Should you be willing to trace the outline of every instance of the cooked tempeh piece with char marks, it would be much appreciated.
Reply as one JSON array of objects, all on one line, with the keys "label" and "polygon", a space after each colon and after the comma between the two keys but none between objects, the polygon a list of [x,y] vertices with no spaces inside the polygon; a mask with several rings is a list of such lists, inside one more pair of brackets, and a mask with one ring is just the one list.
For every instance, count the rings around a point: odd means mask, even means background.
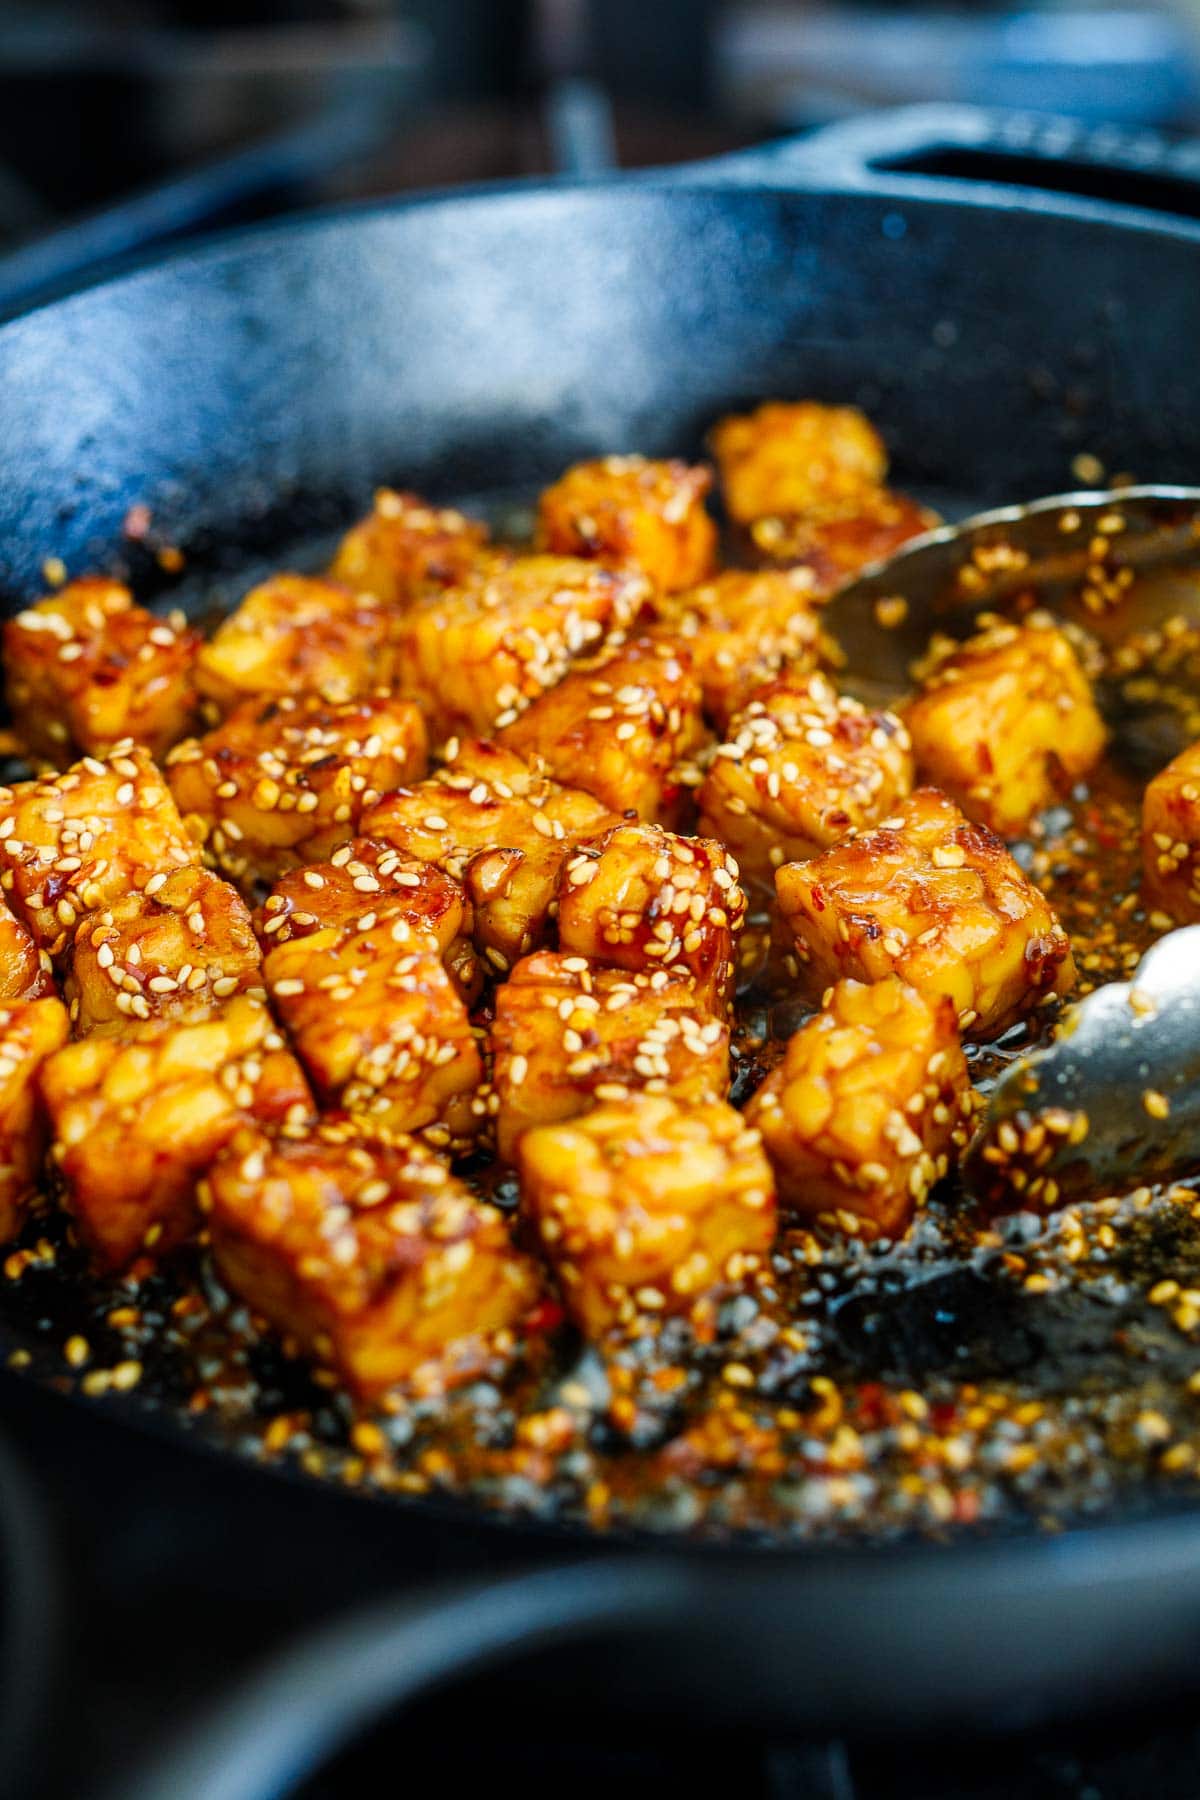
[{"label": "cooked tempeh piece with char marks", "polygon": [[719,841],[709,838],[685,838],[648,824],[620,824],[598,839],[575,850],[563,866],[558,885],[559,944],[564,951],[636,971],[681,970],[691,978],[700,1007],[723,1018],[732,998],[736,969],[736,940],[745,920],[746,900],[738,879],[738,864]]},{"label": "cooked tempeh piece with char marks", "polygon": [[938,514],[905,495],[883,487],[865,489],[850,499],[793,516],[769,516],[757,519],[744,530],[743,546],[752,561],[766,568],[782,567],[808,576],[816,597],[826,598],[869,565],[891,558],[913,539],[937,527],[942,522]]},{"label": "cooked tempeh piece with char marks", "polygon": [[710,440],[718,466],[725,507],[733,521],[744,524],[768,516],[797,515],[855,499],[864,491],[879,488],[887,476],[887,453],[877,430],[858,409],[804,400],[795,402],[767,401],[748,414],[726,416],[711,429]]},{"label": "cooked tempeh piece with char marks", "polygon": [[702,691],[703,711],[718,731],[725,731],[734,715],[752,699],[756,691],[786,667],[789,673],[800,673],[815,665],[821,641],[814,580],[806,569],[746,570],[728,569],[700,585],[670,596],[655,596],[650,615],[651,634],[688,651]]},{"label": "cooked tempeh piece with char marks", "polygon": [[21,1229],[27,1206],[39,1182],[46,1139],[46,1123],[39,1085],[40,1069],[46,1058],[65,1044],[70,1029],[66,1009],[56,997],[0,1002],[0,1242],[8,1242]]},{"label": "cooked tempeh piece with char marks", "polygon": [[142,892],[155,874],[198,864],[199,855],[179,815],[165,779],[142,748],[121,744],[104,760],[86,757],[61,774],[0,788],[0,888],[41,949],[57,960],[73,941],[75,927],[85,913],[102,909],[128,892]]},{"label": "cooked tempeh piece with char marks", "polygon": [[60,1048],[41,1068],[41,1087],[52,1125],[52,1157],[65,1183],[67,1203],[78,1232],[96,1264],[104,1270],[122,1270],[143,1252],[159,1257],[189,1237],[196,1226],[195,1187],[198,1176],[242,1124],[293,1128],[312,1116],[312,1101],[304,1076],[263,1003],[243,994],[225,1003],[211,1018],[200,1021],[156,1020],[132,1027],[124,1040],[97,1033]]},{"label": "cooked tempeh piece with char marks", "polygon": [[423,778],[428,761],[424,721],[415,703],[382,693],[335,703],[311,694],[245,702],[204,737],[179,744],[166,759],[168,779],[187,826],[218,870],[248,890],[299,864],[319,860],[356,832],[364,810],[393,787]]},{"label": "cooked tempeh piece with char marks", "polygon": [[800,974],[814,997],[845,976],[872,983],[896,974],[928,998],[946,995],[953,1001],[963,1035],[978,1039],[994,1038],[1052,994],[1068,994],[1075,981],[1075,968],[1069,941],[1052,909],[996,836],[967,820],[951,800],[934,789],[919,789],[876,829],[846,840],[810,862],[787,864],[776,875],[781,914],[794,938]]},{"label": "cooked tempeh piece with char marks", "polygon": [[733,849],[746,875],[769,887],[780,864],[812,857],[855,830],[880,822],[911,789],[914,772],[908,734],[900,720],[888,711],[869,711],[850,697],[840,696],[822,674],[784,676],[762,689],[732,723],[728,740],[716,750],[697,796],[701,829]]},{"label": "cooked tempeh piece with char marks", "polygon": [[680,824],[689,797],[680,780],[679,765],[706,741],[699,688],[686,647],[641,636],[581,664],[496,735],[499,743],[532,761],[536,757],[557,780],[589,792],[616,813],[635,812],[639,817],[668,825]]},{"label": "cooked tempeh piece with char marks", "polygon": [[493,972],[505,973],[521,957],[544,942],[551,925],[556,883],[563,863],[576,844],[604,832],[616,817],[589,794],[552,781],[539,766],[488,740],[469,740],[451,745],[447,765],[415,788],[397,790],[363,814],[362,833],[390,843],[407,855],[435,864],[463,883],[473,907],[475,942]]},{"label": "cooked tempeh piece with char marks", "polygon": [[200,1193],[218,1269],[231,1290],[368,1400],[401,1381],[438,1383],[477,1372],[487,1360],[490,1337],[515,1326],[538,1298],[541,1282],[535,1263],[513,1246],[505,1218],[495,1207],[476,1199],[439,1159],[410,1137],[328,1120],[310,1131],[278,1140],[246,1131],[210,1169]]},{"label": "cooked tempeh piece with char marks", "polygon": [[395,608],[409,604],[425,586],[449,584],[466,574],[489,542],[488,527],[453,509],[435,507],[413,493],[381,488],[375,493],[373,510],[344,535],[329,571],[331,578],[357,591],[369,592]]},{"label": "cooked tempeh piece with char marks", "polygon": [[361,836],[338,847],[327,860],[288,872],[274,886],[258,916],[257,927],[264,949],[332,927],[362,929],[403,917],[417,934],[423,932],[443,953],[471,925],[470,906],[462,885],[433,864],[406,856],[392,845]]},{"label": "cooked tempeh piece with char marks", "polygon": [[390,684],[394,667],[393,648],[394,609],[374,594],[362,593],[329,579],[283,572],[273,576],[249,592],[201,649],[196,666],[196,682],[209,716],[217,719],[248,698],[292,696],[308,691],[332,701],[343,701]]},{"label": "cooked tempeh piece with char marks", "polygon": [[574,465],[539,497],[536,540],[540,548],[563,555],[591,557],[640,569],[657,591],[665,593],[688,587],[708,577],[714,563],[718,532],[703,503],[713,483],[710,469],[676,460],[654,461],[639,455],[615,455]]},{"label": "cooked tempeh piece with char marks", "polygon": [[1143,892],[1149,904],[1164,911],[1180,925],[1200,921],[1200,744],[1190,745],[1149,783],[1144,793],[1142,819]]},{"label": "cooked tempeh piece with char marks", "polygon": [[103,755],[123,740],[133,740],[158,757],[191,728],[196,699],[192,672],[202,638],[177,614],[164,618],[136,605],[127,587],[99,576],[74,582],[5,621],[3,651],[7,695],[16,733],[33,759],[62,768],[81,754]]},{"label": "cooked tempeh piece with char marks", "polygon": [[1091,685],[1068,638],[1042,614],[1042,622],[1018,626],[998,619],[963,644],[942,644],[924,666],[920,690],[904,711],[921,775],[955,799],[967,815],[1002,836],[1013,837],[1040,811],[1087,774],[1102,755],[1107,735],[1093,698]]},{"label": "cooked tempeh piece with char marks", "polygon": [[691,981],[683,972],[634,973],[600,966],[581,956],[542,951],[522,960],[497,992],[491,1038],[497,1150],[502,1161],[513,1162],[521,1135],[532,1126],[573,1118],[595,1104],[624,1100],[633,1092],[665,1094],[684,1105],[727,1098],[730,1074],[729,1027],[699,1007]]},{"label": "cooked tempeh piece with char marks", "polygon": [[758,1133],[724,1102],[681,1107],[669,1098],[641,1095],[596,1109],[568,1123],[542,1126],[525,1133],[518,1148],[523,1207],[559,1280],[568,1309],[589,1337],[634,1321],[639,1313],[687,1312],[702,1295],[744,1279],[770,1250],[776,1227],[775,1185]]},{"label": "cooked tempeh piece with char marks", "polygon": [[840,981],[826,997],[822,1010],[789,1039],[782,1063],[768,1075],[746,1109],[746,1123],[758,1128],[775,1174],[781,1207],[856,1236],[900,1236],[936,1181],[946,1174],[953,1154],[964,1149],[973,1113],[973,1093],[950,999],[929,998],[892,976],[875,984]]}]

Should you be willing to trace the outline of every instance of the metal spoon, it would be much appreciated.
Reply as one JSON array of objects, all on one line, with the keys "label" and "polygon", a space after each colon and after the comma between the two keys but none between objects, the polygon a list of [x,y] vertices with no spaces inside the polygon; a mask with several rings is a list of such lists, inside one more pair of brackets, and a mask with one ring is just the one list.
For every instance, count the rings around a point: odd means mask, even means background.
[{"label": "metal spoon", "polygon": [[[1067,494],[993,512],[927,534],[839,590],[827,605],[823,623],[846,657],[846,685],[869,697],[892,696],[911,687],[911,671],[937,633],[965,638],[983,612],[1021,613],[1039,606],[1086,628],[1098,663],[1097,697],[1112,731],[1114,751],[1140,774],[1149,776],[1200,735],[1200,488],[1138,487],[1122,491]],[[1045,1209],[1070,1199],[1183,1177],[1200,1169],[1200,924],[1171,932],[1147,953],[1130,982],[1105,985],[1068,1010],[1053,1042],[1015,1062],[997,1082],[962,1171],[968,1187],[992,1207]]]}]

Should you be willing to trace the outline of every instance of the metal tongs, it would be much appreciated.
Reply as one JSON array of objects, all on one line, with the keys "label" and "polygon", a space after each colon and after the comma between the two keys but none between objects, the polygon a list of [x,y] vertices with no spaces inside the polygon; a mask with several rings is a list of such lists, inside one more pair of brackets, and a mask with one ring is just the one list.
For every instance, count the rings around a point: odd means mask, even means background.
[{"label": "metal tongs", "polygon": [[[826,606],[824,625],[846,660],[846,686],[876,701],[903,692],[936,636],[968,637],[986,612],[1019,616],[1038,608],[1084,630],[1099,703],[1112,733],[1112,753],[1145,779],[1200,736],[1200,489],[1140,486],[1121,491],[1068,494],[980,515],[925,535],[841,589]],[[1037,1207],[1184,1177],[1200,1169],[1200,924],[1169,932],[1146,954],[1130,982],[1104,985],[1067,1009],[1052,1042],[1017,1059],[996,1081],[963,1170],[968,1187],[995,1208]]]}]

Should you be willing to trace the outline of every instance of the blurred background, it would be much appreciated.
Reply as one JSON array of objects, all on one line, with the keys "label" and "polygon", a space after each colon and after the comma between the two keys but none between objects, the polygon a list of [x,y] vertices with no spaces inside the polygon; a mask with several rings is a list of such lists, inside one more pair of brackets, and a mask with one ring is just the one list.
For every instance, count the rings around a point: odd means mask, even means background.
[{"label": "blurred background", "polygon": [[75,251],[118,252],[201,225],[322,200],[572,168],[587,172],[612,159],[631,167],[691,159],[870,108],[922,100],[959,100],[1182,130],[1200,127],[1200,0],[1126,0],[1125,5],[1059,0],[838,4],[831,0],[272,0],[0,0],[0,256],[43,239],[65,223],[170,180],[167,197],[126,211]]}]

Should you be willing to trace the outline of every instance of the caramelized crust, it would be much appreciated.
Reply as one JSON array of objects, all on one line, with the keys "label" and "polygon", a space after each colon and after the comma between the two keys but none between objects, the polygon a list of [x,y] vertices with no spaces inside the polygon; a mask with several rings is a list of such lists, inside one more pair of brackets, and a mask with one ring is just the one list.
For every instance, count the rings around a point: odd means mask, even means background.
[{"label": "caramelized crust", "polygon": [[640,575],[612,570],[578,558],[543,555],[520,556],[494,553],[480,559],[457,583],[424,594],[397,621],[397,685],[403,691],[419,697],[428,714],[435,741],[458,731],[486,733],[493,725],[510,723],[536,696],[562,679],[573,659],[596,650],[609,632],[626,627],[648,596],[647,584]]},{"label": "caramelized crust", "polygon": [[631,1324],[639,1313],[686,1312],[702,1294],[745,1279],[771,1248],[776,1222],[774,1183],[758,1134],[728,1104],[712,1103],[682,1108],[666,1097],[642,1095],[596,1109],[571,1123],[542,1126],[525,1133],[519,1149],[523,1209],[538,1232],[544,1252],[555,1269],[568,1309],[589,1336],[598,1336],[615,1324]]},{"label": "caramelized crust", "polygon": [[745,919],[746,899],[738,880],[738,865],[720,842],[707,838],[683,838],[652,825],[622,824],[574,852],[564,866],[558,884],[559,944],[564,951],[636,971],[683,971],[692,979],[699,1008],[723,1017],[732,998],[736,966],[736,940]]},{"label": "caramelized crust", "polygon": [[461,579],[471,568],[490,539],[487,527],[450,508],[435,508],[416,494],[381,488],[375,493],[373,510],[344,535],[330,569],[330,577],[357,591],[369,592],[392,607],[404,607],[427,585],[445,585]]},{"label": "caramelized crust", "polygon": [[881,487],[865,489],[843,501],[817,506],[797,516],[772,515],[755,520],[744,533],[743,542],[751,558],[769,567],[783,566],[809,576],[815,596],[826,597],[868,566],[894,556],[906,543],[941,524],[940,516],[903,494]]},{"label": "caramelized crust", "polygon": [[577,667],[498,734],[498,742],[530,760],[537,756],[556,779],[584,790],[618,813],[630,812],[667,824],[679,824],[686,797],[677,766],[705,740],[700,691],[687,648],[640,636]]},{"label": "caramelized crust", "polygon": [[800,514],[857,498],[863,490],[879,487],[887,473],[887,455],[878,432],[857,408],[801,401],[764,403],[749,414],[726,416],[711,430],[710,441],[718,466],[726,511],[735,522],[745,523],[771,515]]},{"label": "caramelized crust", "polygon": [[249,697],[293,696],[310,690],[332,701],[343,701],[389,683],[393,669],[391,646],[393,609],[373,594],[361,593],[333,580],[281,572],[251,590],[202,648],[196,666],[197,687],[212,716],[219,717]]},{"label": "caramelized crust", "polygon": [[276,945],[266,956],[264,972],[268,992],[324,1105],[335,1105],[389,1129],[411,1131],[426,1128],[429,1142],[458,1150],[469,1145],[478,1124],[472,1103],[482,1077],[482,1063],[465,1007],[429,934],[397,915],[384,922],[368,911],[354,925],[325,927]]},{"label": "caramelized crust", "polygon": [[299,1125],[311,1115],[311,1098],[301,1070],[261,1002],[242,994],[205,1021],[154,1021],[132,1027],[126,1040],[95,1034],[59,1049],[42,1067],[41,1085],[53,1129],[52,1157],[60,1169],[78,1232],[99,1268],[118,1271],[144,1252],[161,1256],[192,1234],[196,1224],[195,1189],[197,1177],[241,1125],[256,1123],[266,1128]]},{"label": "caramelized crust", "polygon": [[168,780],[190,831],[220,872],[249,890],[299,864],[320,860],[357,830],[363,811],[389,789],[423,776],[428,762],[424,723],[417,705],[383,693],[332,703],[315,694],[245,702],[206,736],[179,744],[167,760]]},{"label": "caramelized crust", "polygon": [[40,948],[56,959],[72,940],[74,928],[84,913],[104,908],[130,891],[142,891],[153,875],[197,864],[198,858],[163,777],[140,747],[120,744],[105,761],[87,757],[61,774],[0,789],[0,887]]},{"label": "caramelized crust", "polygon": [[0,1003],[17,1000],[30,1000],[54,993],[50,959],[46,953],[38,950],[30,934],[14,916],[0,895]]},{"label": "caramelized crust", "polygon": [[764,688],[732,723],[728,740],[718,748],[699,791],[700,829],[729,845],[747,876],[769,886],[782,862],[811,858],[851,832],[879,822],[912,789],[913,769],[907,730],[892,712],[867,710],[856,701],[839,695],[824,676],[813,674],[783,677]]},{"label": "caramelized crust", "polygon": [[674,646],[686,648],[701,687],[703,710],[716,729],[725,732],[733,715],[746,705],[755,691],[787,665],[793,674],[812,668],[818,656],[819,634],[815,581],[806,569],[744,571],[731,569],[677,595],[655,598],[652,609],[652,632]]},{"label": "caramelized crust", "polygon": [[357,838],[335,850],[329,860],[289,872],[276,883],[257,918],[256,926],[265,949],[330,928],[357,929],[404,919],[417,937],[423,934],[443,953],[471,924],[470,907],[461,884],[430,863],[407,857],[393,846],[368,838]]},{"label": "caramelized crust", "polygon": [[485,740],[469,740],[451,747],[455,753],[447,766],[413,789],[399,789],[363,814],[362,831],[400,849],[405,855],[433,863],[463,883],[472,904],[475,942],[493,972],[505,973],[514,962],[544,941],[550,922],[556,882],[564,860],[575,845],[598,834],[615,822],[614,815],[588,794],[559,784],[511,751]]},{"label": "caramelized crust", "polygon": [[1035,814],[1088,773],[1102,754],[1107,736],[1087,678],[1068,639],[1049,623],[1018,625],[997,621],[962,645],[943,644],[924,669],[921,689],[904,712],[921,775],[950,794],[968,816],[1003,836],[1016,836]]},{"label": "caramelized crust", "polygon": [[782,1063],[766,1078],[745,1112],[747,1123],[758,1128],[774,1170],[781,1206],[853,1235],[900,1236],[935,1182],[947,1174],[953,1153],[965,1147],[973,1111],[973,1094],[950,999],[926,997],[891,976],[871,986],[843,980],[826,997],[824,1009],[790,1038]]},{"label": "caramelized crust", "polygon": [[13,727],[33,760],[62,767],[84,752],[100,756],[128,738],[158,757],[189,729],[195,705],[193,667],[201,640],[179,617],[163,618],[135,605],[126,586],[95,576],[76,581],[4,622],[3,660]]},{"label": "caramelized crust", "polygon": [[776,879],[780,909],[794,940],[801,976],[814,996],[846,975],[869,983],[896,974],[928,998],[951,997],[962,1033],[981,1040],[996,1036],[1050,995],[1069,993],[1076,976],[1068,938],[1048,904],[993,833],[966,820],[954,803],[934,789],[921,788],[877,829],[847,840],[809,862],[784,865]]},{"label": "caramelized crust", "polygon": [[1200,921],[1200,743],[1188,747],[1151,781],[1144,792],[1142,818],[1143,892],[1148,905],[1165,911],[1178,925]]},{"label": "caramelized crust", "polygon": [[247,1132],[212,1166],[201,1192],[215,1259],[227,1286],[307,1353],[333,1368],[361,1397],[372,1399],[397,1382],[436,1383],[469,1375],[483,1366],[493,1334],[514,1326],[537,1299],[540,1281],[534,1264],[513,1247],[503,1214],[475,1197],[424,1146],[400,1134],[375,1131],[365,1134],[342,1122],[328,1122],[305,1134],[278,1141]]},{"label": "caramelized crust", "polygon": [[604,458],[575,465],[539,497],[537,537],[538,547],[563,555],[597,558],[638,568],[660,593],[693,586],[711,573],[718,535],[703,502],[713,483],[710,469],[676,460],[654,461],[637,454]]},{"label": "caramelized crust", "polygon": [[522,960],[498,991],[491,1037],[498,1155],[512,1163],[521,1136],[529,1127],[572,1118],[599,1102],[623,1101],[636,1091],[667,1096],[685,1105],[726,1098],[729,1085],[729,1029],[699,1008],[691,982],[683,973],[634,974],[594,965],[582,956],[541,952]]},{"label": "caramelized crust", "polygon": [[22,1228],[27,1204],[39,1182],[46,1139],[45,1118],[37,1079],[44,1060],[64,1044],[70,1032],[66,1010],[56,997],[0,1002],[0,1242],[7,1242]]},{"label": "caramelized crust", "polygon": [[243,991],[263,997],[260,953],[246,905],[233,887],[202,868],[192,867],[152,875],[142,892],[131,892],[85,918],[75,930],[63,987],[75,1033],[127,1030],[132,1020],[199,1018],[212,1015],[224,1001]]}]

